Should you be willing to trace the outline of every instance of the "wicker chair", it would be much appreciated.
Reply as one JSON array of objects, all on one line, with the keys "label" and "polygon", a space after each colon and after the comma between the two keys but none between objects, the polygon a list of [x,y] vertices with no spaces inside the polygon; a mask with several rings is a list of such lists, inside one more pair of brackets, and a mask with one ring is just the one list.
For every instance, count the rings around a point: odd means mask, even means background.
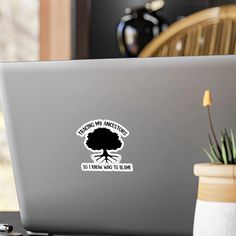
[{"label": "wicker chair", "polygon": [[160,36],[153,39],[142,51],[139,56],[142,57],[176,56],[187,56],[210,55],[217,55],[236,54],[236,4],[231,5],[227,5],[219,7],[210,8],[193,14],[185,18],[180,20],[172,25],[164,32]]}]

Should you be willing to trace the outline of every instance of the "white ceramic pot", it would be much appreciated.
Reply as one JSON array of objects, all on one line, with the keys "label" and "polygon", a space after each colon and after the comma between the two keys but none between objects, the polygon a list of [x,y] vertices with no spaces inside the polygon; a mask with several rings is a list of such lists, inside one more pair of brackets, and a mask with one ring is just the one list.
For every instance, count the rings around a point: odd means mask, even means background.
[{"label": "white ceramic pot", "polygon": [[195,212],[194,223],[193,236],[236,236],[236,165],[205,164],[198,164],[194,166],[194,174],[199,177],[198,191],[198,195],[197,199]]}]

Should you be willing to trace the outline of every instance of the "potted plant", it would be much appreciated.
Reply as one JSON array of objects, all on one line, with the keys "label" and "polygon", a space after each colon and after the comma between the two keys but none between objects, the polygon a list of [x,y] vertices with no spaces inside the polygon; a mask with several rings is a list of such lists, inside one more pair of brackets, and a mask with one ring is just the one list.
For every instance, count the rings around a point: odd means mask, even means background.
[{"label": "potted plant", "polygon": [[234,131],[225,129],[221,134],[220,140],[218,141],[213,127],[210,109],[212,102],[210,90],[205,90],[203,101],[203,106],[207,108],[212,135],[209,135],[209,141],[210,147],[208,151],[204,149],[204,151],[212,163],[198,164],[194,165],[194,174],[199,177],[198,192],[195,213],[193,235],[196,236],[236,236],[236,150],[233,132]]}]

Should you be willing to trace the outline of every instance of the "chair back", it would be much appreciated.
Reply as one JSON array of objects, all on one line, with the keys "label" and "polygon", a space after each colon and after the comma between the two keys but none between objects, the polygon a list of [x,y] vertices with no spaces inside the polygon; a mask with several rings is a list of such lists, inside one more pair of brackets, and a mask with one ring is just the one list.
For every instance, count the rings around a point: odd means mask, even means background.
[{"label": "chair back", "polygon": [[173,24],[164,32],[150,42],[142,51],[139,56],[142,57],[176,56],[187,56],[210,55],[221,55],[236,54],[236,3],[231,5],[226,5],[207,9],[200,11],[180,20]]}]

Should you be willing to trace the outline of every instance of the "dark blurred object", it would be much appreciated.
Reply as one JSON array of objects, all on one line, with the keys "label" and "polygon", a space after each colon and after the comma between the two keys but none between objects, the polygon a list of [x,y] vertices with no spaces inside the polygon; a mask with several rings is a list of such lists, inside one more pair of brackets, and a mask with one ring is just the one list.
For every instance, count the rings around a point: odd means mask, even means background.
[{"label": "dark blurred object", "polygon": [[13,231],[13,226],[12,226],[8,224],[4,224],[0,223],[0,232],[9,233]]},{"label": "dark blurred object", "polygon": [[[7,222],[13,226],[15,231],[22,233],[24,235],[26,235],[26,231],[24,229],[21,224],[20,216],[19,212],[0,212],[0,217],[1,221]],[[3,234],[6,236],[8,236],[8,234]]]},{"label": "dark blurred object", "polygon": [[119,48],[123,56],[130,57],[136,57],[141,51],[152,39],[158,35],[168,27],[168,22],[161,14],[161,10],[164,6],[164,0],[155,0],[145,4],[145,6],[131,9],[130,7],[125,10],[126,14],[120,21],[117,28],[117,33]]}]

